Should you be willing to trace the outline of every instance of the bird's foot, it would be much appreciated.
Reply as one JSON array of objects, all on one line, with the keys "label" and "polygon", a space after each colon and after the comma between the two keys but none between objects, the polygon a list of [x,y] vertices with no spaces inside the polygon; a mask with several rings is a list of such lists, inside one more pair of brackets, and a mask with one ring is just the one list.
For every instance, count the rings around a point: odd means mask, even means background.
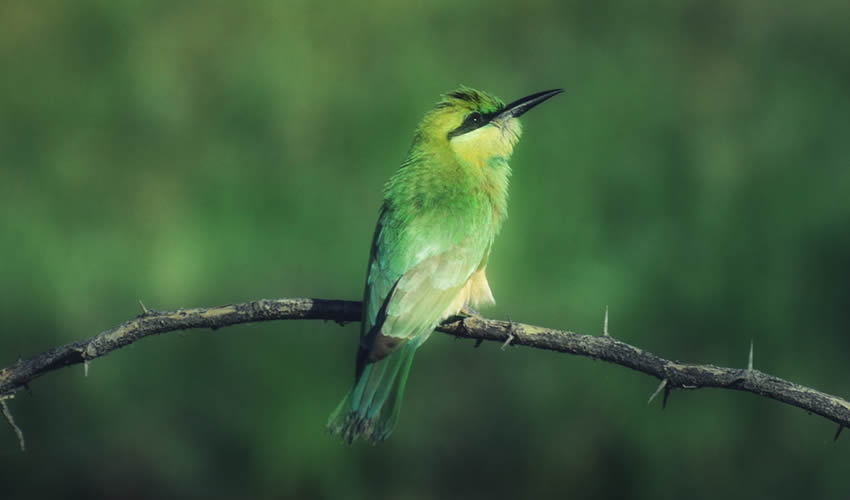
[{"label": "bird's foot", "polygon": [[468,305],[466,305],[458,312],[457,316],[464,318],[465,317],[481,317],[481,313],[476,310]]},{"label": "bird's foot", "polygon": [[451,316],[445,318],[445,322],[454,322],[459,320],[462,321],[469,318],[482,318],[482,315],[476,310],[467,305],[461,308],[461,309]]}]

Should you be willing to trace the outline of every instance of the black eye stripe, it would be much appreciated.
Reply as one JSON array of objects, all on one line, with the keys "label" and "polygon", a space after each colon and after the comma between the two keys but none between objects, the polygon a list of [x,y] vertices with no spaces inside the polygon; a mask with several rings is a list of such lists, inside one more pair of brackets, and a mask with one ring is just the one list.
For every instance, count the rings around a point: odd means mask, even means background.
[{"label": "black eye stripe", "polygon": [[477,112],[474,112],[467,115],[460,127],[466,128],[467,130],[471,130],[484,124],[484,119],[481,113]]},{"label": "black eye stripe", "polygon": [[498,114],[498,111],[494,112],[483,114],[479,112],[473,112],[467,115],[462,123],[456,128],[447,134],[447,139],[450,139],[455,136],[461,135],[481,127],[489,123],[492,118]]}]

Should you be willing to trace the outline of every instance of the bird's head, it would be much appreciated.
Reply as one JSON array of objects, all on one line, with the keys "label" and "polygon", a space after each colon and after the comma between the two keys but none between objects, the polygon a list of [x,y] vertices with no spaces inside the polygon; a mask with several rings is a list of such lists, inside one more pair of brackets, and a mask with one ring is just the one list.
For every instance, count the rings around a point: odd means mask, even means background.
[{"label": "bird's head", "polygon": [[521,134],[521,126],[518,118],[533,107],[563,91],[558,89],[535,93],[506,105],[499,98],[485,92],[462,86],[458,89],[443,95],[439,103],[425,116],[417,134],[418,138],[442,150],[446,146],[464,163],[482,165],[494,158],[509,158]]}]

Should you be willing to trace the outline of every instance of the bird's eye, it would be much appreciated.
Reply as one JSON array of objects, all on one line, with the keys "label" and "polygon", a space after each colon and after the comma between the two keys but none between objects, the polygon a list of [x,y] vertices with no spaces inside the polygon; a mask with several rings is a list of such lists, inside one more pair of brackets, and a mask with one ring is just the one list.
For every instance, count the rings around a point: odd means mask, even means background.
[{"label": "bird's eye", "polygon": [[450,141],[452,137],[465,134],[466,133],[480,128],[486,125],[489,121],[489,117],[486,117],[479,112],[472,112],[466,116],[461,124],[456,128],[448,133],[447,137]]}]

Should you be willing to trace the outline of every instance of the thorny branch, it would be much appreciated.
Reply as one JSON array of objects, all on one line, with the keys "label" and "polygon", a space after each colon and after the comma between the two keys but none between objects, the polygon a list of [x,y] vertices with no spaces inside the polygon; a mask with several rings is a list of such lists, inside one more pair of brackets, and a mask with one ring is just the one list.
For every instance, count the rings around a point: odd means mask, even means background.
[{"label": "thorny branch", "polygon": [[[752,369],[752,346],[747,368],[734,368],[684,363],[669,360],[618,340],[607,333],[607,310],[602,336],[592,336],[508,321],[500,321],[471,316],[451,318],[440,325],[436,330],[461,338],[493,341],[508,345],[519,345],[589,357],[619,365],[656,377],[662,382],[650,401],[663,389],[666,397],[672,389],[724,388],[749,392],[785,403],[818,415],[839,424],[839,431],[844,427],[850,427],[850,403],[846,400]],[[137,317],[87,339],[56,347],[28,359],[22,359],[0,371],[0,400],[8,399],[35,379],[49,372],[66,366],[88,362],[151,335],[197,328],[218,328],[245,323],[276,320],[331,320],[341,324],[360,320],[361,302],[300,298],[289,299],[263,300],[216,307],[157,311],[143,307],[143,313]],[[15,430],[20,433],[7,410],[4,415]]]}]

